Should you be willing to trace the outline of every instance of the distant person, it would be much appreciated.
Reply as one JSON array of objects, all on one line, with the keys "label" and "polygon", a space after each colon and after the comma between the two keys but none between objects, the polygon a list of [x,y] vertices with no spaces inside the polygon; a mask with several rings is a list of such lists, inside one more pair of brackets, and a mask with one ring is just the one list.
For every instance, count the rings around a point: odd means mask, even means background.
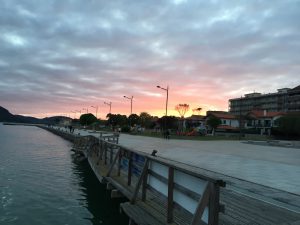
[{"label": "distant person", "polygon": [[166,139],[170,139],[170,130],[168,129],[164,131],[164,138]]}]

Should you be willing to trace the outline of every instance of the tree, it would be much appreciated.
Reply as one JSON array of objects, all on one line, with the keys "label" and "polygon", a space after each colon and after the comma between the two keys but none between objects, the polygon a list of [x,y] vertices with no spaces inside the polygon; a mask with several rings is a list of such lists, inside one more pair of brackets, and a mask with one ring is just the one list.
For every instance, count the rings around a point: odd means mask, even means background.
[{"label": "tree", "polygon": [[280,117],[279,119],[274,122],[277,124],[278,124],[278,126],[277,130],[282,134],[289,138],[298,136],[299,138],[300,134],[300,115],[298,114],[294,114],[296,115],[288,115]]},{"label": "tree", "polygon": [[187,104],[179,104],[175,106],[175,110],[180,114],[181,118],[184,118],[184,116],[189,109],[189,105]]},{"label": "tree", "polygon": [[160,118],[159,118],[157,122],[159,123],[161,127],[165,127],[165,125],[167,126],[166,129],[176,129],[178,126],[178,118],[174,116],[164,116]]},{"label": "tree", "polygon": [[80,124],[83,125],[89,125],[97,121],[97,119],[93,114],[89,113],[88,114],[84,114],[80,116]]},{"label": "tree", "polygon": [[136,114],[131,114],[128,118],[128,119],[130,122],[131,126],[140,124],[140,117]]},{"label": "tree", "polygon": [[210,117],[209,117],[207,121],[207,125],[209,125],[212,129],[212,133],[214,136],[215,132],[215,129],[222,123],[220,119],[216,117],[212,116]]},{"label": "tree", "polygon": [[179,130],[183,131],[185,130],[184,117],[184,116],[189,109],[189,105],[187,104],[179,104],[175,106],[175,110],[180,114],[181,118],[181,124],[179,128]]},{"label": "tree", "polygon": [[108,117],[107,123],[113,126],[113,127],[118,126],[122,126],[127,125],[128,120],[126,116],[127,115],[113,114],[107,114],[107,119]]},{"label": "tree", "polygon": [[153,117],[149,114],[146,112],[141,112],[140,115],[140,122],[141,126],[145,127],[146,128],[151,128],[153,125]]}]

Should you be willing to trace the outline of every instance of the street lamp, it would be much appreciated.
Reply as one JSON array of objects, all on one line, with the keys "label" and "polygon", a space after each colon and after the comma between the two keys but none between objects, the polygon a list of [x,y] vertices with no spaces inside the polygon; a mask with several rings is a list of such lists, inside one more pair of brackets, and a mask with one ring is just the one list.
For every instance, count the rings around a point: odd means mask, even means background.
[{"label": "street lamp", "polygon": [[169,86],[166,87],[168,88],[164,88],[160,86],[157,86],[157,88],[161,89],[167,92],[166,103],[166,115],[167,117],[168,103],[168,96]]},{"label": "street lamp", "polygon": [[91,106],[91,107],[96,109],[96,117],[97,119],[98,107],[98,106]]},{"label": "street lamp", "polygon": [[133,95],[131,98],[126,96],[122,96],[125,98],[129,99],[131,102],[131,109],[130,116],[132,113],[132,105]]},{"label": "street lamp", "polygon": [[106,103],[108,102],[104,102],[104,104],[109,105],[110,109],[109,107],[109,114],[111,114],[111,108],[112,102]]}]

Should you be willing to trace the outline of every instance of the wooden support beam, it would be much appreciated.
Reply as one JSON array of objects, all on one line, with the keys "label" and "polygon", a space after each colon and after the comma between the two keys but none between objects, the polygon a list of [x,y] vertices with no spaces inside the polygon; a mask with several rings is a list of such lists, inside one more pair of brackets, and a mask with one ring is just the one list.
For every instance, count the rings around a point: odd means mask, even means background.
[{"label": "wooden support beam", "polygon": [[200,223],[204,211],[208,204],[209,203],[210,193],[211,187],[210,189],[210,184],[208,181],[207,183],[202,196],[199,202],[197,207],[193,218],[192,221],[191,225],[197,225],[201,223],[201,221]]},{"label": "wooden support beam", "polygon": [[168,175],[168,195],[167,212],[167,223],[169,223],[173,222],[173,201],[174,183],[174,168],[170,167],[169,166]]},{"label": "wooden support beam", "polygon": [[130,202],[132,203],[130,204],[134,204],[136,200],[138,193],[140,187],[143,179],[147,172],[149,164],[149,160],[150,159],[146,158],[144,166],[140,176],[137,183],[133,194]]}]

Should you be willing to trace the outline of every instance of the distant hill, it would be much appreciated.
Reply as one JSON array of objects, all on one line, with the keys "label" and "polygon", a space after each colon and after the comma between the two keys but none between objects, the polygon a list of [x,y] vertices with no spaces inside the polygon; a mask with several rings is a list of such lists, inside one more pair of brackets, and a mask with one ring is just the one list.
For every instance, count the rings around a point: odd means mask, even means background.
[{"label": "distant hill", "polygon": [[61,120],[66,119],[70,119],[69,117],[57,116],[40,119],[34,117],[30,117],[19,115],[15,115],[11,114],[8,110],[0,106],[0,122],[6,122],[25,123],[31,123],[35,124],[37,123],[42,124],[56,124],[60,122]]},{"label": "distant hill", "polygon": [[8,110],[0,106],[0,122],[15,122],[14,119],[15,121],[15,116],[11,114]]}]

